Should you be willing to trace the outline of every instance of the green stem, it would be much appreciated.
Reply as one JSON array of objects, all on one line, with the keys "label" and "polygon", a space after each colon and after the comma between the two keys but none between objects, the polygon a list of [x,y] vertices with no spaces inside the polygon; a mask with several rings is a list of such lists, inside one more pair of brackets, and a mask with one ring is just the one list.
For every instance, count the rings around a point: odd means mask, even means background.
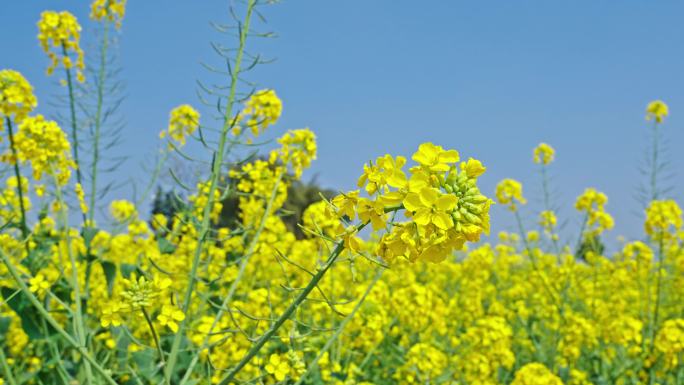
[{"label": "green stem", "polygon": [[663,234],[660,234],[660,237],[658,245],[658,263],[656,281],[656,294],[654,310],[653,315],[653,321],[651,327],[651,353],[653,350],[655,337],[658,326],[659,318],[659,313],[661,300],[662,280],[662,271],[664,267],[663,244],[664,242],[663,238]]},{"label": "green stem", "polygon": [[92,224],[96,205],[97,189],[97,177],[99,157],[100,136],[102,124],[102,112],[104,96],[104,87],[106,71],[106,59],[108,44],[108,37],[109,23],[106,19],[103,23],[103,38],[101,46],[100,59],[100,67],[98,72],[97,89],[97,104],[95,118],[95,128],[93,142],[93,157],[91,167],[92,179],[91,183],[90,204],[89,223]]},{"label": "green stem", "polygon": [[189,318],[187,314],[194,290],[198,267],[205,241],[210,229],[210,216],[214,201],[214,193],[217,188],[223,162],[226,144],[233,121],[233,108],[236,98],[237,87],[240,72],[253,10],[256,4],[256,0],[248,0],[244,24],[240,30],[239,46],[237,51],[234,68],[231,74],[231,85],[226,107],[223,126],[220,134],[219,145],[214,157],[207,202],[203,211],[203,216],[198,235],[198,240],[193,259],[188,286],[181,309],[186,313],[186,319],[182,321],[174,338],[165,373],[166,384],[171,385],[171,379],[178,355],[186,324]]},{"label": "green stem", "polygon": [[[71,125],[71,131],[74,161],[76,165],[76,172],[77,182],[83,187],[81,168],[81,165],[79,159],[79,155],[78,128],[76,118],[76,112],[74,90],[71,70],[69,68],[65,68],[68,90]],[[65,45],[63,43],[62,46],[63,55],[67,58],[68,53]],[[86,215],[82,213],[84,223],[86,219]]]},{"label": "green stem", "polygon": [[[240,263],[240,267],[237,275],[231,284],[228,293],[225,297],[203,341],[200,351],[204,350],[208,345],[210,337],[223,316],[225,309],[228,309],[239,283],[244,275],[248,261],[254,252],[261,234],[269,217],[275,200],[277,196],[278,188],[282,178],[282,173],[279,173],[277,177],[270,197],[258,227],[248,246],[246,251]],[[180,384],[183,385],[188,381],[199,358],[199,354],[195,354]]]},{"label": "green stem", "polygon": [[[548,178],[546,170],[546,165],[542,163],[541,167],[542,179],[542,184],[544,199],[544,205],[546,211],[552,211],[550,200],[550,195],[548,185]],[[560,249],[557,237],[554,237],[552,233],[552,240],[555,252],[560,260]]]},{"label": "green stem", "polygon": [[[71,249],[71,239],[68,219],[67,206],[64,200],[61,187],[54,171],[55,170],[51,170],[54,180],[56,197],[61,209],[60,210],[61,223],[64,234],[64,238],[66,245],[67,254],[71,267],[71,273],[72,287],[74,291],[75,312],[74,315],[74,328],[80,345],[89,350],[86,337],[86,331],[85,322],[83,316],[83,307],[82,298],[78,276],[78,267],[75,256]],[[92,385],[92,370],[89,362],[85,360],[84,364],[86,375],[87,383]]]},{"label": "green stem", "polygon": [[164,353],[161,347],[158,335],[150,317],[148,313],[145,308],[141,308],[141,310],[152,334],[160,359],[163,365],[165,361],[164,357]]},{"label": "green stem", "polygon": [[22,180],[19,165],[19,160],[15,142],[13,128],[11,120],[7,116],[6,120],[7,124],[11,150],[14,162],[13,168],[17,183],[17,190],[21,214],[21,223],[20,225],[23,239],[24,239],[27,255],[29,254],[29,248],[27,239],[28,237],[28,228],[26,218],[26,209],[24,204],[23,193]]},{"label": "green stem", "polygon": [[[308,296],[312,290],[316,287],[325,274],[330,268],[344,249],[344,242],[340,241],[335,248],[322,268],[315,274],[307,285],[272,325],[252,346],[246,355],[229,372],[217,385],[227,385],[232,382],[239,371],[252,360],[266,343],[289,318]],[[367,225],[366,223],[357,226],[356,231],[359,231]]]},{"label": "green stem", "polygon": [[651,173],[650,177],[651,197],[651,201],[658,199],[657,181],[658,165],[658,145],[659,137],[658,123],[654,119],[653,130],[653,140]]},{"label": "green stem", "polygon": [[29,289],[18,271],[14,266],[5,252],[0,247],[0,258],[6,266],[10,274],[19,287],[22,292],[36,309],[42,318],[44,318],[66,341],[70,345],[78,351],[86,361],[92,365],[95,369],[109,385],[119,385],[111,377],[109,373],[91,356],[88,350],[68,333],[64,329],[49,313],[42,304]]},{"label": "green stem", "polygon": [[346,316],[337,328],[334,334],[330,337],[326,343],[319,351],[317,355],[312,362],[309,363],[306,371],[294,385],[300,385],[305,379],[309,373],[310,373],[318,367],[318,362],[324,354],[340,336],[346,326],[352,319],[361,307],[365,300],[381,277],[384,270],[380,269],[377,273],[372,281],[368,286],[366,290],[355,306],[350,314]]},{"label": "green stem", "polygon": [[15,385],[17,384],[14,378],[11,370],[8,364],[6,357],[4,353],[4,349],[0,347],[0,365],[2,368],[4,376],[6,379],[9,385]]}]

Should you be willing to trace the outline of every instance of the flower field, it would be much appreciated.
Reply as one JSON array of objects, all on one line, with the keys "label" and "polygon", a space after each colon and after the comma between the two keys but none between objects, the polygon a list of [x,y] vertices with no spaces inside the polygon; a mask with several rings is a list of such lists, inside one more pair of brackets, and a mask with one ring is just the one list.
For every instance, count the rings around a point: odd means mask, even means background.
[{"label": "flower field", "polygon": [[[360,168],[357,186],[344,186],[330,195],[319,192],[297,212],[290,203],[305,171],[317,158],[316,135],[309,129],[276,130],[284,104],[273,89],[246,87],[241,77],[260,60],[247,51],[256,34],[250,26],[268,4],[252,0],[237,8],[232,48],[216,50],[229,63],[223,88],[206,90],[219,124],[196,105],[183,104],[170,111],[166,129],[160,133],[157,165],[141,199],[110,199],[101,178],[106,151],[116,151],[107,141],[108,84],[110,39],[125,23],[126,0],[94,0],[88,21],[80,21],[68,11],[37,14],[37,48],[45,51],[47,75],[60,81],[64,109],[57,120],[36,113],[38,102],[30,79],[0,63],[0,164],[0,385],[142,384],[185,385],[210,384],[510,384],[515,385],[684,384],[684,234],[681,209],[663,187],[658,147],[667,122],[669,107],[659,99],[646,106],[645,118],[652,129],[653,146],[647,170],[641,237],[606,247],[604,233],[615,226],[604,194],[589,186],[573,203],[580,228],[564,232],[560,215],[551,201],[548,174],[558,154],[545,142],[530,151],[530,170],[541,170],[539,184],[544,193],[543,210],[528,207],[521,182],[504,178],[492,192],[481,189],[478,179],[487,173],[486,160],[471,158],[467,148],[449,149],[434,143],[416,143],[412,155],[380,154]],[[148,210],[146,200],[172,157],[203,164],[202,180],[189,187],[171,173],[181,190],[164,209]],[[506,207],[518,230],[490,235],[490,206]],[[90,60],[81,44],[82,22],[88,22],[103,32],[97,50],[100,60]],[[204,159],[195,159],[183,150],[191,143],[203,146]],[[97,216],[97,207],[106,207],[106,217]]]}]

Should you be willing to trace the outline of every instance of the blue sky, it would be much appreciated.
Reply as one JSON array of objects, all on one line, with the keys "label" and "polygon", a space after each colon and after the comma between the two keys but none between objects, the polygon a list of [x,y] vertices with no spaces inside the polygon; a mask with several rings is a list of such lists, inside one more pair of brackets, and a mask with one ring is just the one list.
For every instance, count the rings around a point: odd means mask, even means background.
[{"label": "blue sky", "polygon": [[[279,37],[252,44],[253,50],[278,60],[251,73],[249,79],[276,90],[285,103],[282,119],[270,134],[277,135],[290,128],[311,127],[318,135],[320,156],[305,178],[315,175],[324,186],[340,189],[352,189],[364,162],[386,153],[410,155],[422,141],[431,141],[481,159],[489,169],[482,179],[483,190],[491,194],[500,178],[511,177],[523,181],[530,204],[528,215],[537,209],[540,200],[537,168],[531,162],[531,149],[542,141],[552,144],[558,152],[551,172],[561,212],[573,228],[579,220],[571,208],[575,197],[590,185],[609,195],[608,211],[616,216],[617,227],[610,235],[639,236],[642,218],[634,212],[640,209],[633,196],[640,177],[637,169],[647,147],[649,126],[644,120],[644,108],[651,99],[664,99],[672,110],[664,128],[673,172],[684,167],[684,152],[676,150],[683,143],[684,69],[684,3],[677,1],[476,1],[355,1],[289,0],[261,9],[269,22],[262,30],[274,30]],[[199,62],[219,63],[208,42],[232,43],[209,26],[208,21],[228,22],[226,1],[130,0],[121,35],[120,61],[127,86],[122,112],[126,119],[125,144],[119,149],[131,158],[112,178],[145,177],[139,166],[154,154],[159,130],[165,127],[170,108],[182,103],[198,104],[195,80],[209,78]],[[50,100],[60,89],[43,74],[48,61],[37,45],[35,24],[42,9],[69,10],[76,14],[88,32],[87,2],[61,0],[4,1],[0,6],[0,67],[18,69],[35,85],[42,113],[51,114]],[[503,208],[495,207],[492,218],[495,230],[508,228],[513,223]],[[684,184],[676,173],[674,198],[681,199]],[[115,194],[125,198],[126,189]]]}]

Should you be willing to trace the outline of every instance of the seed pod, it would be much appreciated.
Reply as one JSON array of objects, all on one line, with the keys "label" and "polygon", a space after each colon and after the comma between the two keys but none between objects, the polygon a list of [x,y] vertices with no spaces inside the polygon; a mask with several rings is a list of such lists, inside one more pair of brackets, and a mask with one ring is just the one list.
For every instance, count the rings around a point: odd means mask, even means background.
[{"label": "seed pod", "polygon": [[470,213],[477,214],[481,214],[482,212],[482,207],[479,205],[474,204],[470,203],[464,203],[463,206],[467,208]]},{"label": "seed pod", "polygon": [[464,215],[466,219],[470,222],[478,225],[482,223],[481,219],[477,216],[470,213],[468,213]]}]

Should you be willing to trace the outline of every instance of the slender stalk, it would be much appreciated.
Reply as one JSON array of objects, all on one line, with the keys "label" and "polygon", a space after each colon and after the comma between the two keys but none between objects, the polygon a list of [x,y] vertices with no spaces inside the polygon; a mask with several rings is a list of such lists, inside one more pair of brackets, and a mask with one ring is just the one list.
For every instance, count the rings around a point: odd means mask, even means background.
[{"label": "slender stalk", "polygon": [[103,23],[103,36],[100,54],[100,65],[97,80],[97,104],[95,118],[95,126],[93,142],[93,155],[91,167],[91,172],[92,176],[90,198],[90,204],[89,223],[93,223],[97,194],[97,178],[100,147],[100,140],[102,123],[102,114],[104,95],[104,87],[106,71],[106,58],[108,46],[108,42],[109,22],[105,19]]},{"label": "slender stalk", "polygon": [[240,30],[239,45],[236,56],[234,68],[231,74],[231,83],[225,113],[223,126],[220,135],[218,148],[214,156],[210,181],[207,203],[204,208],[202,221],[198,233],[198,241],[191,268],[188,286],[181,309],[186,313],[186,319],[182,321],[174,338],[164,376],[167,384],[171,385],[171,379],[173,372],[188,319],[187,314],[194,290],[198,267],[202,251],[210,229],[210,215],[214,202],[214,193],[217,189],[227,141],[233,121],[233,109],[236,99],[237,85],[239,81],[239,77],[253,10],[256,4],[256,0],[248,0],[244,24]]},{"label": "slender stalk", "polygon": [[652,325],[651,326],[651,351],[653,350],[656,332],[658,327],[660,306],[661,302],[662,278],[662,271],[664,267],[663,242],[664,244],[663,233],[658,236],[660,237],[658,245],[658,263],[656,281],[656,294]]},{"label": "slender stalk", "polygon": [[[308,296],[312,290],[316,287],[325,274],[330,268],[344,249],[344,242],[340,241],[332,252],[327,261],[319,271],[315,274],[307,285],[294,300],[263,335],[254,343],[246,355],[229,372],[217,385],[227,385],[232,382],[239,371],[252,360],[266,343],[276,332],[290,317],[294,312]],[[356,231],[359,231],[367,225],[367,222],[356,227]]]},{"label": "slender stalk", "polygon": [[27,256],[29,251],[27,239],[28,237],[28,228],[26,218],[26,209],[24,204],[22,180],[19,165],[19,160],[15,142],[12,122],[7,116],[6,121],[8,127],[8,131],[12,155],[14,162],[13,166],[14,172],[17,182],[17,190],[21,214],[21,223],[20,225],[23,239],[24,239],[26,246]]},{"label": "slender stalk", "polygon": [[[60,217],[66,245],[67,254],[71,267],[71,273],[72,287],[74,291],[74,295],[75,309],[73,326],[80,345],[89,351],[86,336],[85,322],[83,316],[83,307],[82,298],[78,276],[78,268],[74,254],[71,249],[71,238],[69,232],[69,228],[67,208],[59,182],[53,169],[50,173],[54,176],[55,189],[57,201],[60,206]],[[92,371],[89,361],[84,361],[84,366],[86,374],[86,379],[88,384],[93,384]]]},{"label": "slender stalk", "polygon": [[64,329],[49,313],[43,305],[30,290],[22,278],[19,272],[10,260],[6,253],[0,247],[0,258],[6,266],[10,274],[19,287],[21,291],[28,299],[38,312],[40,316],[48,322],[66,341],[70,345],[79,352],[82,356],[102,377],[109,385],[119,385],[111,377],[109,373],[91,356],[87,348],[81,344],[68,333]]},{"label": "slender stalk", "polygon": [[0,347],[0,365],[2,369],[4,376],[8,383],[8,385],[17,385],[7,361],[6,357],[4,353],[4,349]]},{"label": "slender stalk", "polygon": [[[71,70],[68,68],[65,69],[67,80],[71,126],[71,131],[74,161],[76,165],[76,171],[77,183],[83,186],[81,167],[79,156],[78,126],[76,119],[76,113],[74,89]],[[64,57],[68,56],[66,46],[62,43],[62,50]],[[84,222],[86,219],[86,215],[82,213]]]},{"label": "slender stalk", "polygon": [[[200,352],[205,349],[208,345],[210,337],[223,316],[225,311],[229,307],[238,285],[244,275],[248,261],[255,251],[258,241],[272,210],[273,205],[277,195],[278,188],[282,178],[282,173],[279,173],[277,177],[270,197],[258,227],[248,246],[244,255],[240,263],[240,267],[237,275],[231,284],[228,293],[225,297],[209,329],[199,350]],[[185,384],[189,379],[199,359],[199,354],[195,354],[187,369],[185,374],[179,385]]]},{"label": "slender stalk", "polygon": [[658,165],[658,149],[659,135],[658,124],[656,120],[654,120],[653,129],[653,135],[651,168],[650,183],[651,193],[650,195],[651,201],[658,199],[657,181]]},{"label": "slender stalk", "polygon": [[[543,194],[545,210],[548,211],[552,211],[550,200],[550,194],[548,186],[548,178],[547,174],[546,165],[542,163],[541,166],[542,182]],[[555,253],[556,253],[560,259],[560,247],[558,242],[558,238],[552,234],[552,241],[554,248]]]},{"label": "slender stalk", "polygon": [[346,316],[337,328],[334,334],[330,337],[326,343],[319,351],[317,355],[312,362],[309,363],[306,371],[294,385],[300,385],[305,379],[309,373],[310,373],[318,367],[318,362],[324,354],[340,336],[346,326],[352,319],[361,307],[365,300],[381,277],[384,271],[383,269],[379,269],[374,278],[368,286],[366,290],[355,306],[350,314]]},{"label": "slender stalk", "polygon": [[163,365],[165,361],[164,357],[164,353],[161,347],[158,335],[150,317],[146,309],[145,308],[141,308],[141,310],[152,334],[160,359]]}]

